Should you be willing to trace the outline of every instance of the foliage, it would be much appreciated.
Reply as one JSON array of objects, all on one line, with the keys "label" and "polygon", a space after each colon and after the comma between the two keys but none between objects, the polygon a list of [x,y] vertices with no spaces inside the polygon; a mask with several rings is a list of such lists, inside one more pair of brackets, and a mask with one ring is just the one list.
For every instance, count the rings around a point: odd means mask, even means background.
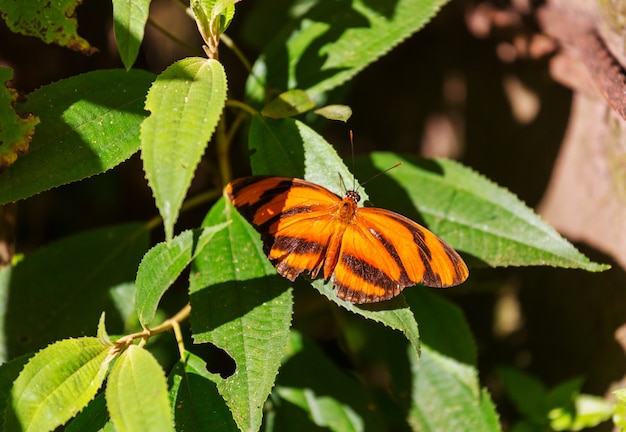
[{"label": "foliage", "polygon": [[576,431],[595,426],[611,417],[613,410],[612,405],[601,398],[590,395],[580,393],[583,379],[571,379],[556,386],[548,391],[540,381],[515,369],[509,368],[502,368],[503,381],[510,398],[524,418],[513,426],[511,430],[518,432],[531,431]]},{"label": "foliage", "polygon": [[[259,236],[220,195],[223,185],[231,179],[230,149],[244,120],[249,120],[247,138],[252,173],[303,177],[341,194],[339,176],[349,184],[354,177],[332,146],[314,129],[321,121],[311,110],[329,118],[347,119],[350,111],[331,93],[423,26],[442,8],[446,0],[380,0],[300,2],[252,67],[245,88],[245,100],[228,100],[227,74],[218,57],[219,40],[230,41],[223,33],[237,16],[235,0],[192,0],[190,10],[202,37],[207,58],[189,57],[175,62],[157,76],[133,67],[148,18],[149,1],[113,1],[114,31],[125,70],[95,70],[43,86],[15,105],[12,90],[2,86],[2,124],[22,131],[9,144],[19,143],[32,134],[31,148],[0,175],[0,203],[10,203],[111,170],[138,152],[164,228],[164,241],[150,245],[149,236],[161,220],[108,226],[61,239],[0,270],[0,297],[5,301],[1,331],[0,406],[4,430],[43,431],[66,425],[67,430],[300,430],[324,427],[335,431],[388,429],[494,431],[501,429],[491,397],[478,380],[476,346],[459,308],[419,286],[384,304],[359,306],[337,299],[330,285],[318,280],[312,285],[329,300],[326,304],[341,321],[347,356],[356,360],[370,356],[382,362],[387,376],[383,391],[339,366],[296,328],[298,290],[307,291],[304,280],[292,284],[278,276],[263,252]],[[464,254],[472,268],[541,265],[599,271],[607,268],[586,258],[509,192],[460,163],[387,153],[357,157],[355,172],[365,179],[401,160],[404,164],[368,185],[369,198],[380,207],[391,208],[423,223]],[[92,49],[75,31],[73,13],[76,3],[64,3],[66,13],[49,15],[50,3],[40,2],[18,15],[1,0],[0,9],[10,28],[86,53]],[[533,385],[509,372],[506,382],[521,412],[543,425],[555,403],[536,408],[522,404]],[[190,306],[163,320],[163,297],[184,278]],[[215,188],[201,195],[187,196],[203,157],[214,167]],[[230,374],[211,373],[211,358],[193,345],[209,343],[223,351],[235,367]],[[171,368],[159,355],[159,335],[171,329],[177,336],[179,358]],[[211,204],[201,225],[177,233],[176,222],[191,207]],[[30,25],[39,13],[64,35],[52,41],[49,31]],[[100,313],[106,311],[108,327],[124,327],[124,335],[108,336]],[[181,324],[190,315],[192,344]],[[86,337],[98,324],[97,337]],[[6,81],[12,76],[5,67],[2,77]]]}]

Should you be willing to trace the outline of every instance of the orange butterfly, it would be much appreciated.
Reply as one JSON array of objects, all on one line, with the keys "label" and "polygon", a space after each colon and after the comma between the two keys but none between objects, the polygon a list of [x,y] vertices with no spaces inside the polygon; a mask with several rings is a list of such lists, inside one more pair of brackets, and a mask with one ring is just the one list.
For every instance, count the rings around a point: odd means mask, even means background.
[{"label": "orange butterfly", "polygon": [[410,219],[388,210],[370,207],[358,207],[359,195],[356,191],[348,191],[343,199],[321,186],[301,179],[270,176],[252,176],[234,180],[226,186],[226,192],[237,210],[261,233],[265,252],[280,274],[293,282],[300,273],[307,272],[313,280],[321,271],[326,282],[332,276],[339,297],[354,304],[371,303],[389,299],[399,294],[403,288],[420,283],[433,287],[449,287],[465,282],[469,273],[468,268],[456,251],[431,232]]}]

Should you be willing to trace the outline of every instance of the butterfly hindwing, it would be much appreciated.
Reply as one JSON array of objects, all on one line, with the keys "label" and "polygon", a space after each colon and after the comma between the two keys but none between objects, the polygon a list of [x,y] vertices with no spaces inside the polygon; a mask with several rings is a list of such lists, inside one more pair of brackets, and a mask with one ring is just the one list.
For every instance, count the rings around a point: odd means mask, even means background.
[{"label": "butterfly hindwing", "polygon": [[[467,267],[460,256],[448,245],[431,232],[413,221],[394,212],[378,208],[359,208],[355,216],[356,223],[352,224],[346,231],[343,238],[341,253],[334,275],[335,282],[339,295],[347,300],[357,303],[380,301],[394,297],[405,287],[420,283],[433,287],[446,287],[456,285],[464,281],[468,275]],[[359,253],[365,249],[367,254]]]}]

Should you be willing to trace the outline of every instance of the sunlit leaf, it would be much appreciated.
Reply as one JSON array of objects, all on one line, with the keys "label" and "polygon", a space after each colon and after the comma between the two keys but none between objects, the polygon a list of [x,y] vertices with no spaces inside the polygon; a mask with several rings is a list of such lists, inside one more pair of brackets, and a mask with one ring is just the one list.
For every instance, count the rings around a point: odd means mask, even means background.
[{"label": "sunlit leaf", "polygon": [[169,243],[163,242],[156,245],[146,253],[138,269],[136,281],[136,307],[141,324],[148,325],[153,319],[159,302],[164,293],[174,282],[191,262],[204,248],[216,232],[224,228],[223,224],[217,226],[185,231],[173,239]]},{"label": "sunlit leaf", "polygon": [[120,356],[113,366],[108,380],[105,393],[107,406],[116,430],[120,432],[150,431],[155,432],[169,432],[174,430],[172,413],[169,403],[166,379],[162,368],[154,357],[146,350],[135,345],[130,345]]},{"label": "sunlit leaf", "polygon": [[430,160],[414,157],[406,157],[391,153],[375,153],[366,158],[357,159],[357,172],[371,176],[399,162],[404,164],[367,184],[375,206],[396,211],[419,222],[425,223],[427,227],[454,247],[477,258],[490,266],[519,266],[542,265],[598,271],[606,270],[609,266],[592,262],[566,240],[514,195],[481,175],[457,162],[442,159]]},{"label": "sunlit leaf", "polygon": [[7,430],[21,430],[25,432],[35,432],[51,430],[63,424],[83,409],[95,395],[104,380],[111,358],[109,354],[111,345],[104,345],[98,338],[85,337],[77,339],[69,339],[58,342],[42,350],[30,359],[15,382],[11,392],[12,406],[7,413],[6,422]]},{"label": "sunlit leaf", "polygon": [[264,404],[273,386],[286,345],[291,321],[293,303],[291,290],[285,280],[277,275],[262,251],[256,231],[230,206],[221,200],[213,206],[202,226],[211,226],[229,221],[228,226],[214,235],[208,244],[194,261],[190,275],[191,319],[194,342],[199,343],[209,342],[223,349],[235,361],[236,367],[233,375],[216,381],[218,390],[230,409],[236,423],[241,430],[258,430],[261,424]]},{"label": "sunlit leaf", "polygon": [[215,129],[222,112],[226,97],[226,77],[223,67],[218,61],[199,58],[186,58],[173,64],[157,77],[148,94],[145,108],[152,113],[141,125],[141,151],[145,172],[164,223],[167,242],[172,239],[175,222],[178,218],[179,211],[200,159]]}]

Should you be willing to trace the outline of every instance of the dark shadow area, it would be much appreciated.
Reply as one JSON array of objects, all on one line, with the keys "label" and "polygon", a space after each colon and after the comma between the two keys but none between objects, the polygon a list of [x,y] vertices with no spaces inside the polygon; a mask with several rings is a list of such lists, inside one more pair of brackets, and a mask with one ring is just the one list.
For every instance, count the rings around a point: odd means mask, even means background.
[{"label": "dark shadow area", "polygon": [[173,368],[168,377],[169,384],[176,387],[174,411],[176,430],[200,431],[207,429],[207,423],[210,423],[211,429],[228,431],[237,430],[237,426],[225,401],[221,396],[213,377],[209,378],[200,368],[202,363],[193,358],[188,358],[185,364],[179,363]]},{"label": "dark shadow area", "polygon": [[[137,226],[129,225],[113,234],[113,230],[104,229],[78,241],[71,237],[49,248],[55,248],[51,253],[45,249],[32,254],[25,260],[14,267],[10,275],[3,326],[8,359],[44,348],[50,343],[70,337],[95,336],[97,324],[101,314],[105,311],[107,330],[112,334],[123,331],[127,317],[123,317],[114,297],[117,287],[134,281],[137,267],[147,248],[147,233],[137,233]],[[87,270],[84,274],[84,279],[76,279],[76,272],[57,270],[73,266]],[[125,301],[125,293],[120,293],[119,301]]]},{"label": "dark shadow area", "polygon": [[[203,354],[202,358],[206,359],[207,363],[207,371],[215,374],[219,374],[222,379],[226,379],[234,374],[237,366],[235,360],[224,350],[210,343],[208,344],[203,344]],[[196,348],[191,350],[197,352]]]},{"label": "dark shadow area", "polygon": [[[352,408],[362,421],[366,431],[383,430],[379,415],[375,415],[376,411],[371,404],[369,397],[362,384],[355,378],[337,368],[313,343],[304,338],[302,348],[294,355],[288,358],[281,368],[277,381],[277,386],[287,388],[302,390],[319,399],[329,397]],[[294,415],[305,423],[312,423],[303,412]],[[301,409],[293,406],[286,400],[281,397],[280,404],[287,404],[288,408],[297,411]],[[307,428],[301,430],[311,430]]]}]

